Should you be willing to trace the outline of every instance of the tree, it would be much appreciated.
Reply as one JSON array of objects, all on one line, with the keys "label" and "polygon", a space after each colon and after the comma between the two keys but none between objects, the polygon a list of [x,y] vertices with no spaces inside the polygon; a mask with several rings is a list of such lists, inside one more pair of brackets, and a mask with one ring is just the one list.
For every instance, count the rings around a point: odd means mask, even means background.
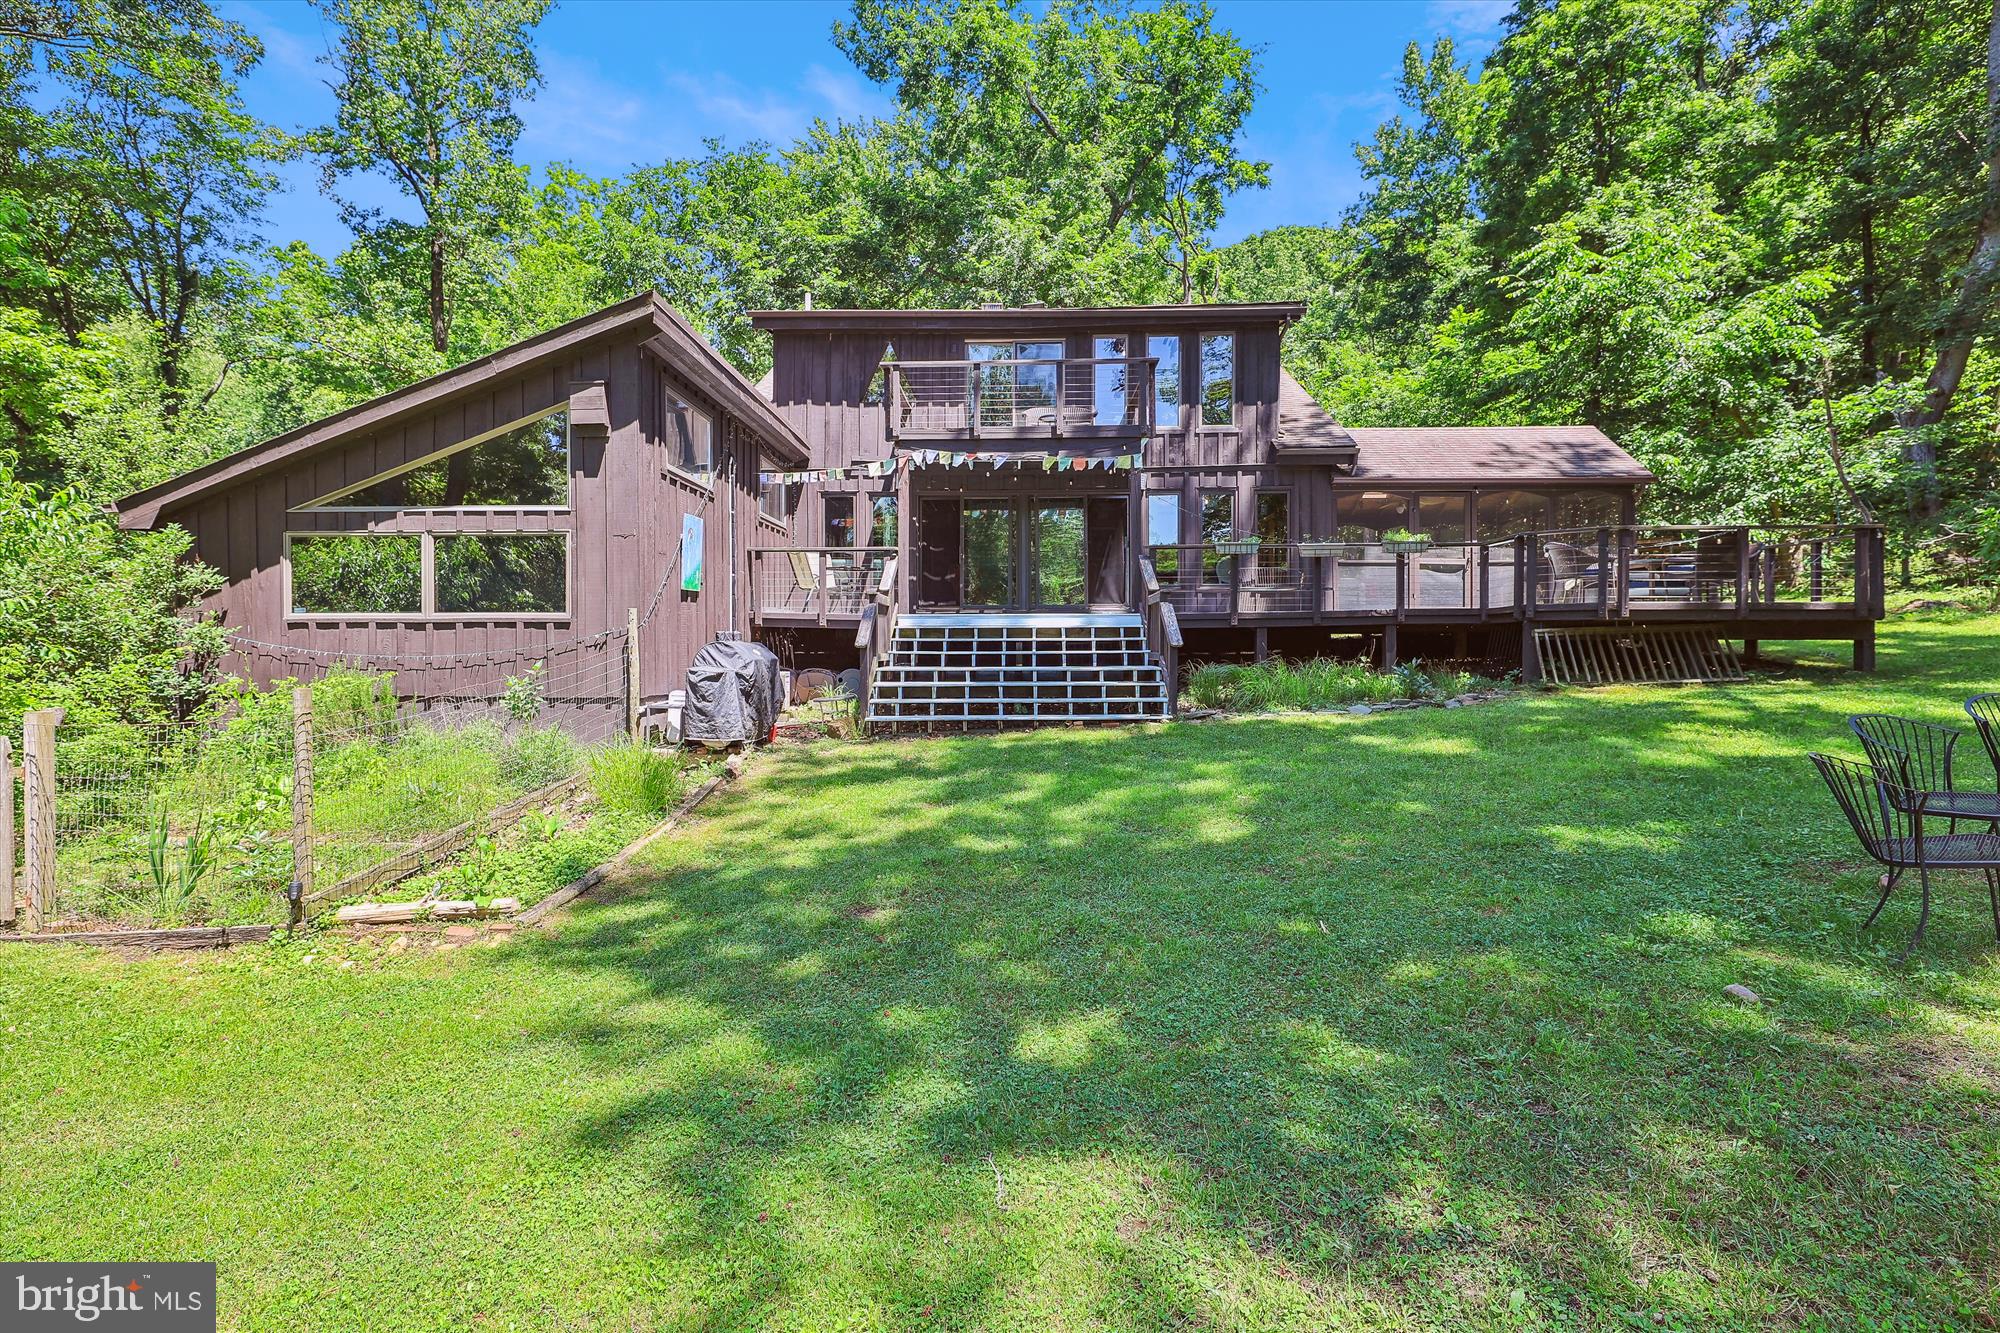
[{"label": "tree", "polygon": [[1048,254],[1056,272],[1129,278],[1131,267],[1109,256],[1135,249],[1187,299],[1213,281],[1204,254],[1227,195],[1268,182],[1268,164],[1241,157],[1237,143],[1257,90],[1255,53],[1214,24],[1209,8],[1176,0],[1149,9],[1092,0],[1059,0],[1038,14],[1023,0],[855,0],[852,21],[835,26],[835,41],[865,75],[892,88],[908,124],[891,131],[891,150],[916,148],[915,157],[970,195],[953,202],[982,209],[985,223],[974,244],[998,244],[998,262],[985,265],[987,281],[1033,284],[1033,270],[1018,261]]},{"label": "tree", "polygon": [[457,274],[454,270],[495,238],[499,222],[525,198],[525,174],[510,158],[521,127],[514,105],[540,84],[530,33],[550,8],[550,0],[314,0],[335,30],[334,48],[323,59],[335,70],[336,122],[315,132],[310,142],[325,157],[325,184],[330,192],[342,173],[382,171],[392,179],[422,214],[412,238],[407,227],[346,204],[350,224],[393,252],[413,241],[421,256],[423,301],[433,346],[440,354],[450,349]]}]

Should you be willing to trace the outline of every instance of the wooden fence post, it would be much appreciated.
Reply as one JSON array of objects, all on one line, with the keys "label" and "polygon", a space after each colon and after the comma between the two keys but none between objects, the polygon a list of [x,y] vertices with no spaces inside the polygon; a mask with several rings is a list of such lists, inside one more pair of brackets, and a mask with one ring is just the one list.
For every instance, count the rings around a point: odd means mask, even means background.
[{"label": "wooden fence post", "polygon": [[10,737],[0,734],[0,924],[11,925],[16,921],[15,862],[15,784],[12,742]]},{"label": "wooden fence post", "polygon": [[294,928],[304,922],[304,902],[313,892],[315,853],[313,815],[313,751],[312,696],[310,686],[300,685],[293,689],[293,780],[291,834],[293,874],[289,890],[289,921]]},{"label": "wooden fence post", "polygon": [[626,654],[627,678],[627,713],[628,733],[635,743],[642,741],[640,722],[640,653],[638,612],[636,608],[628,608]]},{"label": "wooden fence post", "polygon": [[26,930],[40,930],[54,897],[56,865],[56,816],[55,731],[63,714],[61,709],[46,709],[28,713],[24,719],[25,813]]}]

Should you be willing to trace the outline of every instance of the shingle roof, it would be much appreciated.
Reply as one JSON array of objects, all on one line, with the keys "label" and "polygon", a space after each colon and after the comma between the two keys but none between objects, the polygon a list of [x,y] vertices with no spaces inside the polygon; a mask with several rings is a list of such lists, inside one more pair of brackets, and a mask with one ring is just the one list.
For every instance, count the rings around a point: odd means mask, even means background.
[{"label": "shingle roof", "polygon": [[1545,426],[1483,427],[1346,427],[1359,451],[1353,477],[1361,480],[1450,482],[1619,481],[1638,484],[1654,481],[1654,475],[1594,426]]},{"label": "shingle roof", "polygon": [[1282,367],[1279,371],[1278,421],[1274,447],[1281,453],[1341,451],[1342,456],[1351,455],[1356,443],[1349,431],[1343,427]]}]

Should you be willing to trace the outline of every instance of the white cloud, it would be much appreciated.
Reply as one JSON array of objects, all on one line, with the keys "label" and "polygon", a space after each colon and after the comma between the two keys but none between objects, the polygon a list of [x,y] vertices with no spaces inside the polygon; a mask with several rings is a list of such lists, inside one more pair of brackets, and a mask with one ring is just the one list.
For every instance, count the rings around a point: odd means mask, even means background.
[{"label": "white cloud", "polygon": [[1498,40],[1502,21],[1513,7],[1509,0],[1430,0],[1426,14],[1430,25],[1439,32],[1462,42],[1476,42],[1488,45]]}]

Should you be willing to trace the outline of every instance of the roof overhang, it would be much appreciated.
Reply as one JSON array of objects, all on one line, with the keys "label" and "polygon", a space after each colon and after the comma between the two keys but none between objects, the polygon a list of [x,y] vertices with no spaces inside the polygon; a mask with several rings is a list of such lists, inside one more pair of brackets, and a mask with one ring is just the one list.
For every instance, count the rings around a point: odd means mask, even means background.
[{"label": "roof overhang", "polygon": [[805,442],[767,400],[656,293],[647,292],[460,366],[240,450],[117,500],[113,506],[121,528],[144,529],[158,526],[163,515],[211,492],[229,488],[293,463],[316,450],[345,442],[362,433],[385,429],[437,408],[491,380],[524,372],[549,359],[567,355],[591,343],[652,330],[644,344],[669,363],[678,376],[751,424],[777,459],[791,463],[807,459]]},{"label": "roof overhang", "polygon": [[1289,324],[1304,315],[1305,305],[1296,302],[1264,302],[1092,307],[986,306],[961,309],[837,309],[751,311],[752,326],[768,331],[803,332],[976,332],[985,330],[1013,332],[1114,330],[1128,328],[1199,330],[1259,323]]}]

